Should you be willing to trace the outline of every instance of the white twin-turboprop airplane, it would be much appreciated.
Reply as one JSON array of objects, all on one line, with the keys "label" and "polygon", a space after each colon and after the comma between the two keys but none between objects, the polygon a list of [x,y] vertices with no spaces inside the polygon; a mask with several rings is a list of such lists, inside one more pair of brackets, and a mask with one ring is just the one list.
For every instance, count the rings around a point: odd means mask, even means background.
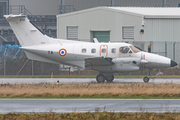
[{"label": "white twin-turboprop airplane", "polygon": [[[22,47],[21,47],[24,51],[29,59],[46,62],[59,64],[63,64],[71,66],[75,66],[86,69],[92,70],[99,71],[99,73],[96,78],[97,82],[102,83],[106,81],[111,83],[114,79],[113,73],[120,72],[125,72],[136,71],[144,69],[149,69],[149,74],[151,77],[151,69],[156,68],[164,68],[173,67],[178,64],[169,58],[154,54],[141,51],[132,45],[125,43],[100,43],[94,38],[95,43],[92,43],[77,41],[51,38],[42,33],[38,28],[31,23],[25,15],[4,15],[7,20],[12,28],[16,36]],[[150,77],[144,77],[143,80],[144,82],[148,82]]]}]

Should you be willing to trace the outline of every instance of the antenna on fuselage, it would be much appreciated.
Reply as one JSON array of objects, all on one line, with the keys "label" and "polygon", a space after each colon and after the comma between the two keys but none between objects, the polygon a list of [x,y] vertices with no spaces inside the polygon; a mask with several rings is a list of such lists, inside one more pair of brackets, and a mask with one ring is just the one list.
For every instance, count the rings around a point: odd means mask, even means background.
[{"label": "antenna on fuselage", "polygon": [[97,39],[98,38],[93,38],[94,42],[95,43],[99,43]]}]

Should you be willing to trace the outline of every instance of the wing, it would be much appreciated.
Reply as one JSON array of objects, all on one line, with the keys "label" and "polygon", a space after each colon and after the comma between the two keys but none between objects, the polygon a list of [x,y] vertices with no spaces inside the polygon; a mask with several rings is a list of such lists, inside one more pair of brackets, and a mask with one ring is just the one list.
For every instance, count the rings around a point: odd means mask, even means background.
[{"label": "wing", "polygon": [[100,66],[106,66],[115,64],[116,63],[112,62],[112,58],[101,57],[97,57],[95,58],[91,58],[85,59],[85,67],[88,68],[86,67]]}]

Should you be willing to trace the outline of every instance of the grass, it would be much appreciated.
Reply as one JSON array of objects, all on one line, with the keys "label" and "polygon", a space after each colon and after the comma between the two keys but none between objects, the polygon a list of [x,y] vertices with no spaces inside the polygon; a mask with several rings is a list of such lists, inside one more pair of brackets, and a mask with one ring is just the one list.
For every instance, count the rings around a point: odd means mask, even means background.
[{"label": "grass", "polygon": [[[50,77],[57,78],[96,78],[96,75],[52,75],[54,76],[48,75],[7,75],[3,76],[5,75],[0,75],[0,78],[52,78]],[[123,75],[119,76],[115,75],[115,78],[142,78],[146,76],[140,75]],[[163,75],[161,76],[151,76],[154,78],[180,78],[180,75]]]},{"label": "grass", "polygon": [[55,113],[38,114],[31,114],[15,113],[1,114],[0,116],[0,120],[36,120],[179,120],[180,118],[180,113],[119,113],[109,112],[103,111],[105,112],[98,112],[92,113],[88,112],[84,113],[79,113],[75,112],[71,113],[55,114]]},{"label": "grass", "polygon": [[58,97],[52,97],[54,96],[50,97],[42,97],[44,96],[36,97],[31,96],[33,97],[26,97],[20,96],[22,97],[0,97],[0,99],[180,99],[180,97],[165,97],[151,96],[152,97],[138,96],[139,97],[135,96],[131,97],[133,96],[116,96],[118,97],[114,96],[82,96],[78,97],[74,96],[70,96],[60,97],[62,96]]},{"label": "grass", "polygon": [[127,98],[139,99],[143,98],[144,99],[151,99],[155,98],[158,99],[162,99],[166,98],[167,99],[174,98],[179,99],[180,97],[180,85],[178,84],[169,83],[159,84],[148,84],[144,83],[140,84],[139,83],[125,84],[119,84],[121,83],[115,84],[107,84],[87,83],[81,83],[79,84],[0,84],[0,98],[104,98],[122,98],[129,99]]}]

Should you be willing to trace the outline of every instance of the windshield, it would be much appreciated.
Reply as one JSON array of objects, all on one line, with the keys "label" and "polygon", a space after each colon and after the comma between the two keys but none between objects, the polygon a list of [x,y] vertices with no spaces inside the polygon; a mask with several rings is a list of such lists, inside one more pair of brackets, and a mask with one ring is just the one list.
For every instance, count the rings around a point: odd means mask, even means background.
[{"label": "windshield", "polygon": [[140,50],[133,46],[129,46],[134,53],[137,53],[141,51],[142,50]]}]

